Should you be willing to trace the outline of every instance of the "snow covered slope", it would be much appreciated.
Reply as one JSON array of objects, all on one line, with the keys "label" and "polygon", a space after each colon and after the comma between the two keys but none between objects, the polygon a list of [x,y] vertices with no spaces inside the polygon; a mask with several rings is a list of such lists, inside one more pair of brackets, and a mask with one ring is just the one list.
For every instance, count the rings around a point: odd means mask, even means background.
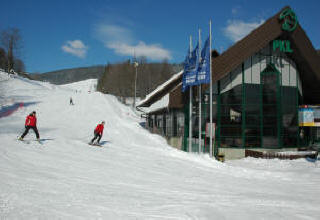
[{"label": "snow covered slope", "polygon": [[[139,126],[141,119],[134,114],[131,109],[119,103],[115,97],[94,92],[88,93],[86,88],[91,88],[95,82],[88,80],[79,84],[86,92],[74,92],[79,88],[76,84],[59,86],[17,78],[9,78],[0,72],[1,107],[24,101],[24,107],[7,117],[0,118],[0,219],[318,219],[320,212],[320,164],[303,160],[289,161],[246,159],[224,163],[217,162],[204,155],[190,154],[176,150],[168,146],[163,138],[149,133]],[[24,138],[32,141],[28,144],[15,140],[23,132],[25,116],[33,110],[37,111],[38,126],[43,145],[33,141],[35,137],[32,131]],[[102,140],[103,148],[89,146],[87,142],[93,137],[93,129],[102,120],[106,121],[105,131]],[[75,106],[68,105],[70,96],[74,99]]]}]

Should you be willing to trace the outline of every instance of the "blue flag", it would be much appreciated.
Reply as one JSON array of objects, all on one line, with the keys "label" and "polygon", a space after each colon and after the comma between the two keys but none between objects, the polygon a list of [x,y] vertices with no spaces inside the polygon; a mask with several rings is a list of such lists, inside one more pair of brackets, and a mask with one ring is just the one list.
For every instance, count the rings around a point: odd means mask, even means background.
[{"label": "blue flag", "polygon": [[210,47],[209,36],[208,38],[205,42],[204,48],[202,49],[201,54],[201,59],[197,73],[197,77],[196,82],[197,80],[197,85],[202,84],[206,84],[210,83]]},{"label": "blue flag", "polygon": [[182,87],[182,91],[184,92],[188,87],[189,86],[196,85],[197,72],[199,64],[199,58],[198,51],[199,45],[197,44],[196,48],[191,52],[191,56],[189,55],[187,55],[187,56],[184,63],[184,69]]}]

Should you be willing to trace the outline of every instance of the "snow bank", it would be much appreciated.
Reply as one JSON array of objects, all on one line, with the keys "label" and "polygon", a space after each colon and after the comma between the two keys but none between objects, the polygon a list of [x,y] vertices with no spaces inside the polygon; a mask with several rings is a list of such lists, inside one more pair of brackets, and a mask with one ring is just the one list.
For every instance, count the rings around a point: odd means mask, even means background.
[{"label": "snow bank", "polygon": [[[150,133],[138,125],[141,121],[130,108],[118,102],[115,97],[95,92],[79,92],[75,93],[74,89],[88,89],[94,82],[86,81],[64,86],[55,86],[16,77],[0,82],[1,100],[22,101],[28,105],[8,117],[0,118],[0,219],[7,219],[304,219],[318,219],[320,212],[318,205],[320,201],[320,170],[318,162],[310,162],[303,159],[292,161],[254,159],[250,158],[222,163],[213,160],[206,155],[191,154],[171,148],[162,137]],[[31,130],[26,137],[30,145],[16,140],[24,129],[25,116],[33,110],[37,110],[38,126],[43,145],[33,141],[35,137]],[[93,136],[93,128],[103,120],[107,122],[102,140],[103,148],[91,147],[87,143]],[[75,105],[69,105],[69,96],[73,97]]]}]

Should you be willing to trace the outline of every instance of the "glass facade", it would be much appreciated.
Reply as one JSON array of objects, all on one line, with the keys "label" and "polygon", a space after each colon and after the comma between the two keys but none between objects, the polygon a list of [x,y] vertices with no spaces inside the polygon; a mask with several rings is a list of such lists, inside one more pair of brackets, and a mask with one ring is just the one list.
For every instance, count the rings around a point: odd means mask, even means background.
[{"label": "glass facade", "polygon": [[[221,79],[213,84],[213,94],[212,113],[213,117],[215,154],[221,148],[235,148],[242,149],[253,148],[268,149],[291,148],[302,146],[305,141],[301,136],[301,129],[299,129],[298,116],[299,105],[303,97],[302,90],[302,85],[296,65],[287,54],[273,51],[271,46],[269,45],[258,52],[254,54]],[[201,96],[198,95],[198,87],[193,85],[192,110],[192,136],[189,138],[189,97],[186,97],[187,103],[185,103],[184,109],[167,109],[163,112],[154,114],[148,116],[148,122],[149,130],[155,133],[165,136],[168,140],[178,138],[182,139],[181,148],[186,151],[199,152],[209,152],[209,127],[210,117],[209,94],[209,90],[208,86],[202,89]],[[199,134],[199,121],[201,121],[201,129]],[[201,99],[201,115],[199,105]],[[189,141],[191,141],[191,149],[189,149]],[[185,96],[190,94],[186,91]]]},{"label": "glass facade", "polygon": [[175,137],[183,137],[184,133],[183,134],[184,128],[184,114],[181,110],[175,109],[173,109],[168,112],[159,113],[155,114],[148,114],[147,121],[148,131],[149,129],[152,133],[156,133],[159,134],[168,138]]},{"label": "glass facade", "polygon": [[[214,84],[213,95],[213,122],[216,126],[215,133],[215,145],[219,148],[266,148],[270,149],[275,148],[287,148],[299,146],[298,106],[302,95],[302,88],[298,71],[295,64],[285,53],[275,52],[269,44],[268,46],[252,56],[223,78]],[[209,141],[206,132],[206,126],[209,121],[209,104],[208,99],[209,93],[209,89],[202,93],[202,111],[201,118],[202,126],[201,147],[203,152],[208,152],[209,147],[208,145]],[[197,94],[194,91],[193,104],[193,108],[192,151],[198,151],[199,135],[198,127],[199,115],[199,111]],[[184,149],[188,152],[188,143],[189,139],[188,134],[189,127],[188,120],[188,105],[186,105],[185,112],[186,121],[185,125],[187,132],[185,130]]]}]

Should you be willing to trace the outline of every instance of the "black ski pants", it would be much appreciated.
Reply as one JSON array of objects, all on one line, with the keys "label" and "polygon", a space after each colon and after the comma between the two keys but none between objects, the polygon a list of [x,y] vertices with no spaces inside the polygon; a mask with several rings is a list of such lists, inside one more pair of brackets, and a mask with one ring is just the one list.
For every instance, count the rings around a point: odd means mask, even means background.
[{"label": "black ski pants", "polygon": [[23,137],[28,133],[30,129],[34,129],[33,130],[35,133],[38,140],[40,138],[38,130],[36,126],[26,126],[25,129],[24,133],[22,134],[21,138],[25,138]]},{"label": "black ski pants", "polygon": [[98,138],[97,143],[99,143],[101,139],[102,135],[101,135],[98,133],[94,132],[94,137],[91,141],[92,144],[94,141],[95,140]]}]

